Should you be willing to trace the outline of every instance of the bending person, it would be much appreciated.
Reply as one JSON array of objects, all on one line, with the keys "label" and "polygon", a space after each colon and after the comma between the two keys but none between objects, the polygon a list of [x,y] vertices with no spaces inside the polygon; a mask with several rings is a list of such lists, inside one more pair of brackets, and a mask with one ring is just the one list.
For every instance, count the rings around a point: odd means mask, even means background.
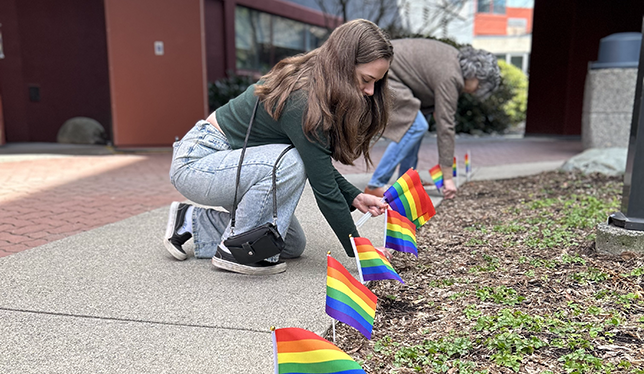
[{"label": "bending person", "polygon": [[[187,257],[182,246],[190,237],[194,237],[196,258],[211,258],[215,267],[242,274],[272,274],[284,271],[287,265],[280,259],[299,257],[304,250],[307,239],[294,213],[308,177],[318,206],[348,255],[353,256],[349,235],[359,236],[350,213],[354,209],[377,215],[384,213],[386,206],[379,198],[365,194],[346,180],[333,166],[332,159],[348,165],[363,155],[368,161],[370,141],[383,132],[389,116],[388,68],[393,57],[393,48],[384,33],[371,21],[355,20],[336,28],[325,43],[314,51],[281,60],[272,70],[239,96],[215,111],[205,120],[200,121],[179,141],[175,143],[170,174],[171,181],[178,191],[189,200],[206,207],[174,202],[171,206],[164,243],[168,251],[179,261]],[[251,130],[241,172],[239,203],[236,212],[235,234],[242,233],[273,220],[273,200],[271,191],[273,166],[280,153],[292,144],[295,148],[284,155],[277,164],[277,228],[287,246],[280,254],[255,263],[240,264],[222,243],[231,235],[230,224],[237,168],[252,111],[258,97],[259,104]],[[222,207],[226,210],[215,209],[209,207]]]},{"label": "bending person", "polygon": [[480,97],[485,97],[498,87],[500,80],[500,72],[495,56],[488,52],[467,46],[459,50],[445,43],[429,39],[400,39],[391,41],[397,55],[391,65],[389,73],[389,83],[393,96],[392,113],[383,136],[393,141],[388,146],[372,176],[364,192],[381,197],[385,191],[385,187],[399,166],[399,175],[403,174],[410,168],[416,168],[422,139],[429,127],[425,115],[432,114],[436,122],[439,163],[443,172],[444,182],[443,196],[449,199],[455,197],[457,188],[452,178],[455,136],[455,116],[459,95],[463,93],[475,94]]}]

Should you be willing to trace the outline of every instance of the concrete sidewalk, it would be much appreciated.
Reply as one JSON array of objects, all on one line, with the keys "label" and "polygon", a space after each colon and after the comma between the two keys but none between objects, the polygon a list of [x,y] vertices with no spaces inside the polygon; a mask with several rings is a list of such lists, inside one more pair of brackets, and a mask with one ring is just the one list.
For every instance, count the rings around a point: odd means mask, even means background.
[{"label": "concrete sidewalk", "polygon": [[[0,335],[3,346],[0,356],[0,373],[270,373],[274,369],[270,327],[301,327],[322,335],[332,322],[325,312],[326,251],[330,251],[352,274],[357,274],[355,259],[347,257],[316,205],[311,190],[307,185],[296,213],[307,234],[308,246],[303,258],[288,261],[288,270],[284,273],[267,277],[249,277],[217,270],[206,260],[175,261],[165,250],[161,242],[167,219],[167,205],[4,257],[0,258]],[[527,175],[558,168],[568,157],[577,153],[578,143],[559,155],[559,159],[552,159],[552,148],[562,149],[558,140],[516,141],[498,140],[515,151],[514,159],[520,159],[533,144],[542,145],[541,157],[531,156],[534,162],[484,166],[484,143],[465,144],[482,163],[474,165],[474,179],[493,179]],[[374,217],[360,229],[361,235],[369,238],[374,244],[382,242],[383,217]],[[360,189],[366,185],[370,174],[359,171],[360,165],[340,171]],[[427,147],[423,162],[430,165],[435,148]],[[503,152],[503,148],[488,139],[489,152]],[[374,155],[380,155],[386,143],[374,147]],[[419,167],[422,177],[429,178],[424,164]],[[440,203],[440,196],[431,193],[436,206]],[[355,221],[362,215],[354,212]]]}]

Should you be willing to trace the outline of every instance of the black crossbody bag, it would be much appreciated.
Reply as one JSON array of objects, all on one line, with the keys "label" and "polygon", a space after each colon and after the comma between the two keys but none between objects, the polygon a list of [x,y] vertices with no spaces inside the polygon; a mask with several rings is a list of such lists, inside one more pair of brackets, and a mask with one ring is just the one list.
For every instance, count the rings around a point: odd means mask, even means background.
[{"label": "black crossbody bag", "polygon": [[273,209],[273,221],[253,228],[243,233],[234,236],[235,216],[238,203],[237,196],[239,187],[241,168],[253,122],[259,102],[259,97],[254,106],[240,158],[237,170],[236,185],[233,208],[231,214],[231,236],[224,241],[224,245],[228,248],[235,259],[242,264],[248,264],[257,262],[281,253],[285,245],[284,241],[276,227],[277,217],[276,174],[277,164],[284,154],[295,146],[292,145],[284,149],[277,159],[273,168],[272,177]]}]

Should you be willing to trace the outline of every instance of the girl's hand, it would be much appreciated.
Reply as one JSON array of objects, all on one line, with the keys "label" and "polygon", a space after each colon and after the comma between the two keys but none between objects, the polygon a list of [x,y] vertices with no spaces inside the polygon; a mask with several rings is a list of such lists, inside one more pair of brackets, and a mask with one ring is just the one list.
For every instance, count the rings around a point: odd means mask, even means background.
[{"label": "girl's hand", "polygon": [[352,204],[356,208],[363,213],[370,212],[373,216],[377,216],[384,213],[386,211],[388,204],[382,201],[382,198],[367,194],[361,193],[357,195]]}]

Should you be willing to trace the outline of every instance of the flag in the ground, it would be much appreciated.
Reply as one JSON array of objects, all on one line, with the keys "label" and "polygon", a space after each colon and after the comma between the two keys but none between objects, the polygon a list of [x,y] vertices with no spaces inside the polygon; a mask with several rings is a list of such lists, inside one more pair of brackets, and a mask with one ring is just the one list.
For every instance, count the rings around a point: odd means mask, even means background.
[{"label": "flag in the ground", "polygon": [[456,178],[458,174],[457,171],[457,158],[455,155],[453,159],[452,172],[452,176]]},{"label": "flag in the ground", "polygon": [[393,210],[387,209],[386,213],[385,240],[385,248],[393,249],[397,251],[411,253],[418,257],[416,235],[416,228],[414,224],[405,217]]},{"label": "flag in the ground", "polygon": [[470,180],[471,172],[471,164],[470,157],[471,159],[470,152],[469,150],[468,150],[465,155],[465,164],[466,178],[468,182]]},{"label": "flag in the ground", "polygon": [[361,237],[350,237],[355,255],[361,280],[363,282],[371,280],[378,280],[393,279],[404,283],[384,254],[375,248],[367,238]]},{"label": "flag in the ground", "polygon": [[436,165],[429,170],[430,175],[437,189],[439,190],[444,187],[443,186],[443,174],[440,165]]},{"label": "flag in the ground", "polygon": [[355,328],[364,335],[367,339],[371,338],[377,300],[377,296],[372,293],[369,289],[357,280],[336,260],[327,254],[327,280],[326,311],[328,315],[337,320],[345,323]]},{"label": "flag in the ground", "polygon": [[319,373],[356,374],[366,374],[359,364],[353,360],[350,356],[330,342],[314,333],[300,328],[280,328],[273,331],[273,341],[275,374],[286,374],[290,373],[307,374]]},{"label": "flag in the ground", "polygon": [[432,202],[424,188],[418,172],[414,169],[410,169],[400,177],[394,184],[385,191],[384,198],[391,208],[406,217],[418,227],[422,226],[436,213]]}]

